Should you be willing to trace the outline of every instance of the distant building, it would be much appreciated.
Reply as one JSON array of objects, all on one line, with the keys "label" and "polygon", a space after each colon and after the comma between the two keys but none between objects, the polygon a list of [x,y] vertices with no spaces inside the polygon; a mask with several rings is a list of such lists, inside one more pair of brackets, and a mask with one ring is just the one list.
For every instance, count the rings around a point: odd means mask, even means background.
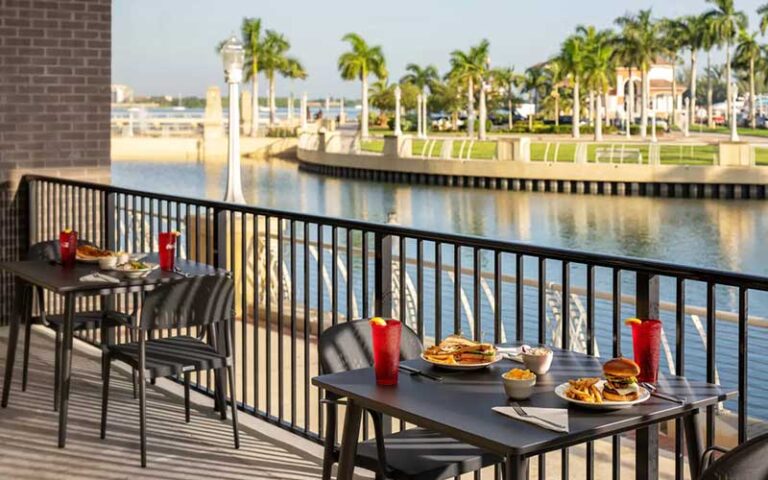
[{"label": "distant building", "polygon": [[111,84],[111,102],[116,104],[133,102],[133,89],[126,85],[120,84]]},{"label": "distant building", "polygon": [[[658,59],[655,64],[651,65],[648,74],[650,99],[649,108],[656,111],[658,117],[664,118],[672,115],[674,105],[678,112],[683,109],[683,94],[687,90],[687,86],[678,82],[673,92],[673,86],[674,70],[673,65],[665,60]],[[632,68],[630,77],[630,69],[626,67],[620,67],[616,69],[616,86],[609,93],[607,105],[607,112],[610,118],[625,118],[629,99],[629,88],[630,82],[634,83],[634,103],[633,112],[636,117],[641,115],[642,81],[641,71],[637,68]]]}]

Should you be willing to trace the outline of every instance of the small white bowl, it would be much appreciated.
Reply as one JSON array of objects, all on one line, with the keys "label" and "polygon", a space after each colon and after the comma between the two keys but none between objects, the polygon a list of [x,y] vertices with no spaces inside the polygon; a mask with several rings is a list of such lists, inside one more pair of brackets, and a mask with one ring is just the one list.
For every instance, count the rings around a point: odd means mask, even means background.
[{"label": "small white bowl", "polygon": [[100,257],[98,261],[100,269],[105,270],[111,270],[116,267],[118,258],[115,256],[111,255],[104,257]]},{"label": "small white bowl", "polygon": [[530,379],[509,379],[502,376],[504,389],[508,397],[515,400],[524,400],[530,397],[533,391],[533,388],[536,384],[536,375]]},{"label": "small white bowl", "polygon": [[535,354],[522,352],[521,357],[527,369],[531,370],[534,374],[539,375],[545,374],[550,370],[553,358],[553,354],[552,350],[547,350],[547,353],[543,354]]}]

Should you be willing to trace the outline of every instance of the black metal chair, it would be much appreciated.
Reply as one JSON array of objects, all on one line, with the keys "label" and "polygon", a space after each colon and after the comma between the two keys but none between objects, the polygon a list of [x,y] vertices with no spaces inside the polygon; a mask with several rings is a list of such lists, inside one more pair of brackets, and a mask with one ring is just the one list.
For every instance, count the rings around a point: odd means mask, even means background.
[{"label": "black metal chair", "polygon": [[[33,323],[42,323],[55,331],[54,411],[58,411],[59,371],[61,356],[61,340],[63,329],[64,316],[59,314],[49,315],[46,311],[44,290],[40,287],[34,287],[27,285],[23,293],[25,313],[25,331],[22,378],[22,391],[26,391],[28,380],[28,371],[30,347],[31,327]],[[110,312],[109,318],[105,317],[105,312],[101,310],[82,310],[75,313],[73,320],[73,330],[77,331],[92,328],[98,328],[103,325],[110,328],[124,325],[130,321],[130,316],[117,312]],[[33,244],[28,251],[26,259],[31,260],[60,262],[60,249],[58,241],[46,241]],[[39,317],[32,317],[32,298],[37,297]],[[80,240],[78,244],[95,246],[90,241]]]},{"label": "black metal chair", "polygon": [[[228,376],[231,401],[234,441],[235,448],[239,448],[239,434],[237,417],[233,343],[232,335],[234,284],[230,277],[219,275],[210,275],[183,279],[170,284],[162,285],[146,294],[142,305],[139,322],[130,327],[138,332],[138,342],[103,346],[103,388],[101,430],[101,439],[106,438],[106,431],[111,363],[115,359],[123,361],[138,371],[138,382],[140,410],[141,464],[146,468],[146,380],[174,376],[185,376],[185,406],[189,422],[189,375],[193,372],[216,370]],[[149,340],[150,332],[165,329],[179,329],[198,326],[199,335],[195,337],[181,335]],[[221,414],[224,419],[225,405],[221,405]]]},{"label": "black metal chair", "polygon": [[[360,443],[355,462],[357,467],[376,472],[377,479],[414,480],[438,480],[453,477],[502,462],[500,457],[445,435],[422,428],[413,428],[385,436],[383,432],[383,418],[378,412],[370,412],[374,426],[374,438]],[[368,320],[356,320],[334,326],[324,331],[319,338],[320,373],[327,374],[372,367],[373,361],[371,329]],[[324,450],[323,479],[330,480],[332,465],[338,461],[337,434],[337,407],[345,401],[330,392],[326,392],[327,422]],[[401,342],[401,360],[417,359],[423,350],[422,344],[414,331],[403,324]]]},{"label": "black metal chair", "polygon": [[[712,447],[705,452],[702,459],[702,465],[703,471],[699,480],[755,480],[759,479],[764,480],[768,479],[768,432],[751,439],[729,451],[718,447]],[[716,453],[723,453],[719,458],[715,458]]]}]

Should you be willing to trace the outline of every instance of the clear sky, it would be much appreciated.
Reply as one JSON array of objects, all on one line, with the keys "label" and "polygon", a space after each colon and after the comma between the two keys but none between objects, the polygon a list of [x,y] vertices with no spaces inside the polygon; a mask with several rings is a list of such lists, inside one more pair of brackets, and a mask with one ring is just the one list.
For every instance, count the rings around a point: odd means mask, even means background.
[{"label": "clear sky", "polygon": [[[113,0],[113,82],[131,85],[138,95],[203,95],[209,85],[218,84],[223,87],[221,62],[213,50],[217,42],[238,31],[243,16],[262,18],[264,26],[285,34],[292,43],[292,53],[302,61],[309,74],[307,81],[290,82],[280,79],[277,84],[278,96],[307,91],[312,98],[331,94],[359,98],[359,82],[342,82],[336,68],[337,57],[347,48],[339,39],[347,32],[358,32],[370,43],[383,46],[392,79],[399,79],[408,63],[435,64],[443,74],[447,68],[449,51],[466,48],[487,37],[491,44],[491,58],[494,65],[513,66],[519,71],[554,54],[565,36],[580,24],[592,24],[603,28],[611,26],[615,17],[650,6],[656,16],[676,16],[701,12],[710,7],[702,0],[392,0],[381,2],[358,0]],[[750,29],[757,29],[756,8],[767,0],[736,0],[736,7],[750,14]]]}]

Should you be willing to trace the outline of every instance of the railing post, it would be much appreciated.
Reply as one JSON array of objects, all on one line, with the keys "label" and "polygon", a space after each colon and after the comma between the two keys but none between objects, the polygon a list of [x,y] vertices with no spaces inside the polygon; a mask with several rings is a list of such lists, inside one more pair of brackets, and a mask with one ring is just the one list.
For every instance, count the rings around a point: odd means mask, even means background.
[{"label": "railing post", "polygon": [[38,234],[37,227],[38,223],[39,209],[37,203],[37,192],[38,188],[36,179],[31,181],[25,181],[27,188],[27,216],[21,218],[26,218],[26,230],[27,234],[26,241],[26,245],[23,245],[23,251],[30,245],[38,241]]},{"label": "railing post", "polygon": [[228,253],[227,249],[228,245],[227,239],[228,225],[228,212],[216,209],[214,210],[213,221],[214,223],[212,232],[213,236],[212,242],[213,264],[214,267],[219,268],[226,269],[227,265],[227,259]]},{"label": "railing post", "polygon": [[381,317],[391,317],[393,313],[392,269],[392,236],[376,233],[375,238],[375,302],[374,307],[375,315]]},{"label": "railing post", "polygon": [[[636,463],[639,467],[636,472],[636,478],[658,478],[658,463],[659,425],[651,425],[637,430],[636,435],[637,442],[636,453]],[[643,272],[638,272],[636,278],[636,317],[643,319],[659,319],[659,276]]]},{"label": "railing post", "polygon": [[636,317],[643,319],[659,319],[659,276],[642,272],[638,272],[636,278]]},{"label": "railing post", "polygon": [[103,212],[104,248],[114,251],[117,250],[116,239],[115,233],[117,229],[117,216],[115,211],[117,200],[117,194],[112,192],[104,194],[104,199]]}]

